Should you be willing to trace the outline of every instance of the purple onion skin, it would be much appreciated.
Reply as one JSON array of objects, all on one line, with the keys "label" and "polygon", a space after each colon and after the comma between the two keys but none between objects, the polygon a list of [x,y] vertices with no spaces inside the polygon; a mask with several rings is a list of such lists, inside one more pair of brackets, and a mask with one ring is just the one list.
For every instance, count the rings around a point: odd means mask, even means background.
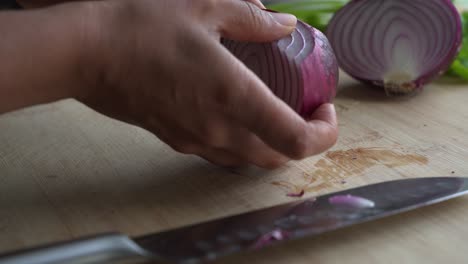
[{"label": "purple onion skin", "polygon": [[310,27],[310,29],[314,35],[315,45],[312,53],[304,61],[301,66],[304,85],[303,105],[300,111],[300,115],[306,118],[310,116],[321,104],[332,102],[335,97],[339,79],[339,69],[336,57],[328,40],[324,34],[317,29]]},{"label": "purple onion skin", "polygon": [[[336,53],[339,64],[348,75],[361,82],[373,86],[384,88],[389,96],[400,95],[408,95],[415,94],[423,90],[424,86],[435,80],[446,72],[460,51],[462,43],[462,22],[458,12],[451,0],[427,0],[423,3],[428,5],[433,1],[437,1],[445,6],[452,15],[451,17],[455,20],[454,31],[456,32],[451,39],[446,41],[451,41],[451,46],[441,61],[436,64],[428,71],[423,74],[421,74],[411,81],[400,84],[394,91],[387,90],[386,84],[383,79],[366,78],[365,76],[354,74],[347,67],[343,67],[342,58],[339,51]],[[339,49],[338,45],[332,36],[332,30],[340,30],[340,27],[336,21],[341,16],[349,15],[353,11],[352,9],[355,4],[369,3],[375,0],[352,0],[335,14],[330,23],[326,33],[336,52]],[[365,27],[372,27],[369,23]],[[431,34],[430,30],[424,34]],[[355,29],[354,34],[359,34]],[[415,15],[413,18],[418,19]],[[341,21],[339,22],[346,23],[345,21]],[[406,0],[409,2],[413,0]]]},{"label": "purple onion skin", "polygon": [[[325,35],[320,31],[299,20],[296,29],[291,35],[279,40],[268,43],[248,43],[222,39],[221,43],[229,50],[260,78],[273,92],[277,96],[291,107],[296,112],[304,118],[308,119],[316,109],[323,104],[332,102],[336,95],[339,75],[339,70],[338,63],[330,43]],[[310,40],[296,53],[292,52],[290,47],[301,41],[305,43],[306,39]],[[246,56],[244,51],[249,49],[256,50],[254,56]],[[253,62],[251,57],[258,57],[258,61],[266,62],[267,66],[260,68],[261,62]],[[284,71],[279,72],[276,68],[280,68]],[[297,36],[304,36],[300,40]],[[304,54],[304,49],[309,52]],[[279,73],[283,76],[278,77]],[[286,42],[287,48],[284,47]]]}]

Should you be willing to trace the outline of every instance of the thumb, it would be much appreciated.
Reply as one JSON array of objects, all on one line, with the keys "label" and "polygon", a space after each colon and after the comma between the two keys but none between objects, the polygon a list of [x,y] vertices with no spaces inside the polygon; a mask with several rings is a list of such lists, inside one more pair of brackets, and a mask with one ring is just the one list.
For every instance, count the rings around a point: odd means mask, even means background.
[{"label": "thumb", "polygon": [[261,1],[262,0],[245,0],[243,1],[248,1],[258,6],[263,9],[264,9],[266,8]]},{"label": "thumb", "polygon": [[222,37],[229,39],[238,41],[261,42],[266,42],[276,40],[291,34],[295,27],[297,22],[297,18],[294,15],[282,13],[278,13],[270,10],[261,9],[256,5],[248,1],[230,0],[225,0],[219,13],[221,15],[219,30]]}]

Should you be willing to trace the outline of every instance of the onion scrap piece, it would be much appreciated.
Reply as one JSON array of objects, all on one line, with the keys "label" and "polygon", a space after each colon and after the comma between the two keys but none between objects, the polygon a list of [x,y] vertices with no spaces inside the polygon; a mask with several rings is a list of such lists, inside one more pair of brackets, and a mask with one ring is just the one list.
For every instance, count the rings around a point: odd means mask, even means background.
[{"label": "onion scrap piece", "polygon": [[374,202],[368,199],[362,197],[350,195],[346,195],[336,195],[329,198],[329,203],[335,205],[348,206],[350,207],[362,209],[367,208],[372,208],[376,205],[375,204]]},{"label": "onion scrap piece", "polygon": [[286,239],[289,237],[289,233],[280,229],[276,229],[272,231],[261,236],[256,242],[253,247],[255,249],[259,249],[269,245],[276,241],[281,241]]},{"label": "onion scrap piece", "polygon": [[304,196],[305,192],[303,189],[298,192],[293,192],[287,193],[287,195],[285,196],[299,198],[303,196]]}]

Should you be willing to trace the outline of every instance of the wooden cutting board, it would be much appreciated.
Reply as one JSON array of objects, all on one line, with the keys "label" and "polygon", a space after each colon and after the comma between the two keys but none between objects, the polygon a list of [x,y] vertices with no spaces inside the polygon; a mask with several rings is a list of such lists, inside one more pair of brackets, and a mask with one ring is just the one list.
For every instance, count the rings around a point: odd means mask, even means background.
[{"label": "wooden cutting board", "polygon": [[[291,201],[285,194],[305,189],[307,197],[364,184],[409,177],[457,175],[468,176],[468,86],[444,81],[431,85],[422,93],[412,98],[402,99],[387,98],[382,92],[359,84],[342,74],[339,95],[336,101],[340,123],[340,139],[336,146],[327,153],[299,162],[293,162],[275,172],[252,168],[230,171],[212,165],[196,157],[178,154],[144,130],[109,119],[94,112],[72,99],[10,113],[0,117],[0,252],[107,231],[118,231],[130,235],[139,235]],[[297,241],[258,252],[226,259],[218,263],[430,263],[466,263],[466,251],[468,247],[468,198],[461,198],[438,205],[382,220],[338,231],[319,237]]]}]

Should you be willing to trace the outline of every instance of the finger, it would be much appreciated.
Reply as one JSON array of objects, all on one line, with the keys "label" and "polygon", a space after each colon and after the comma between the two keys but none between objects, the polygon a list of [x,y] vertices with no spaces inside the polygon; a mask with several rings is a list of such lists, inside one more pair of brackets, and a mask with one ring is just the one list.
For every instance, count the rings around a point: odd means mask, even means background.
[{"label": "finger", "polygon": [[246,1],[250,2],[252,3],[263,9],[264,9],[266,8],[260,0],[243,0]]},{"label": "finger", "polygon": [[167,144],[171,148],[175,151],[184,154],[191,155],[195,155],[205,159],[210,162],[222,166],[239,166],[244,165],[248,163],[243,159],[233,154],[228,151],[220,149],[216,149],[212,147],[206,145],[193,139],[192,135],[181,135],[174,131],[178,130],[171,130],[175,132],[170,134],[166,133],[158,133],[158,138]]},{"label": "finger", "polygon": [[[263,42],[276,40],[291,34],[295,27],[297,22],[296,17],[290,14],[279,13],[275,13],[263,10],[254,4],[248,1],[230,0],[223,0],[218,8],[220,8],[219,13],[223,15],[220,19],[219,31],[222,37],[234,40],[241,41]],[[229,9],[229,13],[225,11]]]},{"label": "finger", "polygon": [[285,164],[289,159],[283,155],[274,150],[258,138],[258,137],[244,129],[232,137],[231,144],[225,148],[235,155],[243,159],[248,161],[249,163],[265,169],[275,169]]},{"label": "finger", "polygon": [[248,164],[248,162],[243,159],[238,157],[227,151],[223,150],[210,148],[207,148],[200,151],[200,152],[195,155],[197,155],[210,162],[217,165],[227,167],[238,167],[243,166]]},{"label": "finger", "polygon": [[323,121],[327,123],[331,126],[336,127],[338,124],[336,112],[334,105],[330,103],[325,103],[327,104],[323,104],[318,108],[312,114],[308,119],[308,121],[315,121],[313,120],[319,121]]},{"label": "finger", "polygon": [[313,148],[315,151],[308,153],[311,155],[320,153],[332,147],[336,143],[338,136],[338,125],[336,113],[335,109],[333,104],[323,104],[314,112],[308,120],[309,131],[310,137],[310,141],[315,142]]},{"label": "finger", "polygon": [[[201,127],[192,133],[194,138],[202,145],[214,149],[223,150],[224,152],[232,154],[231,156],[239,157],[242,160],[265,169],[274,169],[279,167],[288,161],[289,159],[277,152],[267,145],[254,135],[240,125],[228,120],[223,121],[218,117],[214,117],[207,113],[207,119],[210,120],[209,124],[202,125]],[[198,127],[194,123],[193,127]]]},{"label": "finger", "polygon": [[[237,124],[228,120],[223,120],[222,118],[211,113],[206,113],[206,119],[210,122],[202,122],[191,123],[185,128],[178,128],[172,135],[180,133],[180,131],[184,131],[184,138],[187,139],[189,134],[190,142],[196,142],[205,149],[210,149],[214,155],[207,156],[206,152],[190,153],[193,154],[206,154],[205,157],[213,157],[207,159],[213,160],[217,157],[221,157],[221,159],[227,161],[223,163],[237,163],[241,161],[267,169],[275,169],[286,163],[289,159],[274,150],[263,142],[257,137],[244,128]],[[213,152],[216,150],[219,151],[219,154]]]},{"label": "finger", "polygon": [[216,165],[232,167],[235,166],[240,166],[244,165],[248,163],[243,159],[229,152],[224,150],[214,149],[210,147],[199,144],[192,141],[188,141],[177,138],[173,138],[165,136],[161,136],[160,139],[162,140],[175,151],[184,154],[191,155],[195,155],[200,157]]},{"label": "finger", "polygon": [[195,139],[191,133],[175,125],[171,122],[165,118],[159,117],[157,120],[154,116],[150,116],[145,119],[141,126],[142,127],[152,133],[162,141],[170,147],[177,152],[185,154],[192,154],[199,153],[203,146]]},{"label": "finger", "polygon": [[248,162],[232,153],[223,149],[218,149],[209,145],[202,141],[201,142],[199,136],[181,127],[160,119],[159,122],[153,118],[148,118],[145,127],[175,151],[183,154],[196,155],[205,159],[212,163],[223,166],[239,166],[247,164]]},{"label": "finger", "polygon": [[[216,53],[213,69],[212,78],[217,78],[224,89],[223,111],[232,119],[248,129],[273,149],[286,156],[293,159],[301,159],[319,152],[333,140],[334,127],[328,123],[330,117],[323,116],[327,113],[331,115],[335,112],[326,107],[318,112],[318,118],[329,118],[324,120],[316,120],[308,122],[301,117],[284,102],[274,95],[268,87],[250,70],[228,51],[220,46],[211,50]],[[325,145],[320,137],[326,136]]]}]

